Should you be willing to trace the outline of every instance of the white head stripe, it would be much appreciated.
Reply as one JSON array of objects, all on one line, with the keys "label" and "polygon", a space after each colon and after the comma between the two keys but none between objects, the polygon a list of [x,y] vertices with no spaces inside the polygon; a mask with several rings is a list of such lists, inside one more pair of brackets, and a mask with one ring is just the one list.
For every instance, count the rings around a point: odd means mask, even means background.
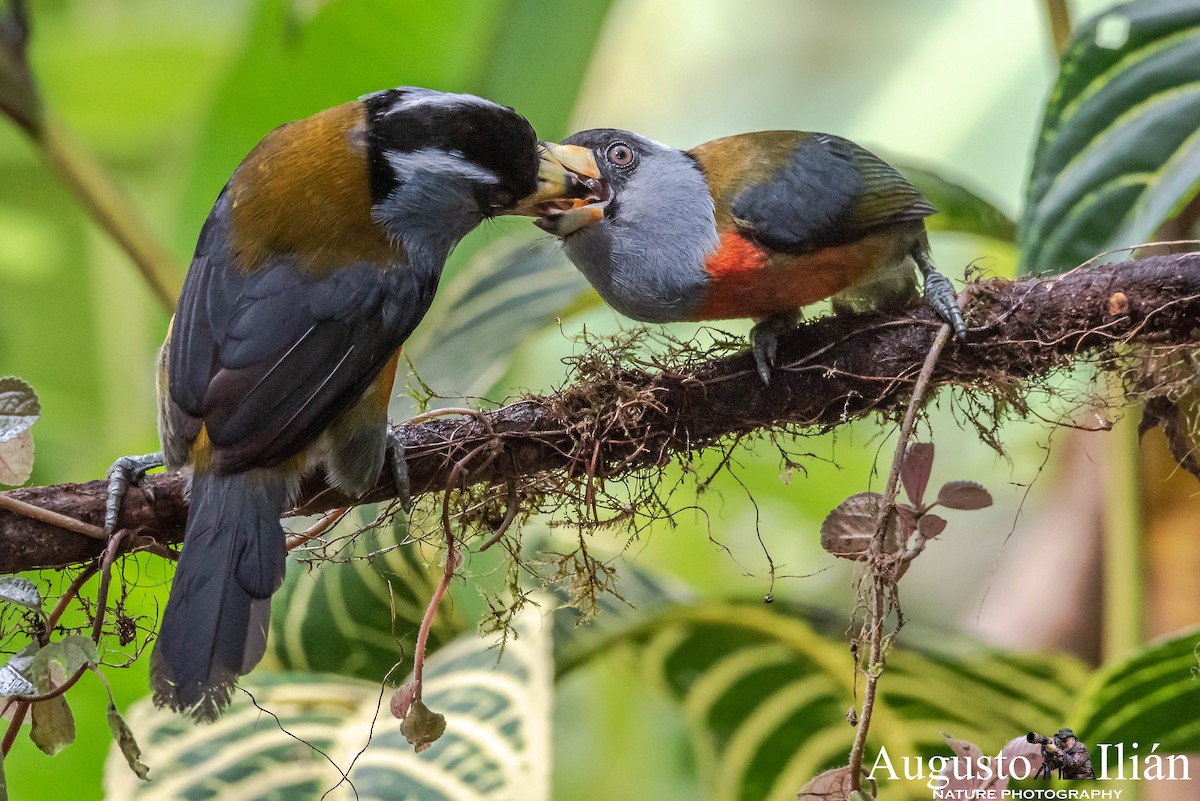
[{"label": "white head stripe", "polygon": [[404,92],[403,96],[385,112],[385,116],[421,107],[437,107],[448,108],[466,105],[471,105],[501,108],[496,104],[483,98],[471,94],[450,93],[415,87],[399,87]]},{"label": "white head stripe", "polygon": [[495,173],[468,160],[461,153],[454,151],[446,151],[435,148],[426,148],[408,152],[387,152],[387,158],[402,182],[406,176],[419,172],[430,172],[455,175],[473,181],[495,185],[501,181]]}]

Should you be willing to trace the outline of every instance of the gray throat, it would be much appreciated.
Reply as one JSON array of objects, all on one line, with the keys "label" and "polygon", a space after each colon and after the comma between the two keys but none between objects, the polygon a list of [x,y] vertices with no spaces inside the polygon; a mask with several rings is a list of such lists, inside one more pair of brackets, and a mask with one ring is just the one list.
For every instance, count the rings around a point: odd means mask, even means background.
[{"label": "gray throat", "polygon": [[705,298],[709,279],[704,265],[708,255],[717,249],[719,243],[712,200],[704,177],[683,154],[677,152],[657,157],[672,160],[651,171],[644,168],[634,175],[617,197],[618,207],[612,216],[563,240],[564,251],[608,304],[621,313],[638,321],[660,323],[688,320]]}]

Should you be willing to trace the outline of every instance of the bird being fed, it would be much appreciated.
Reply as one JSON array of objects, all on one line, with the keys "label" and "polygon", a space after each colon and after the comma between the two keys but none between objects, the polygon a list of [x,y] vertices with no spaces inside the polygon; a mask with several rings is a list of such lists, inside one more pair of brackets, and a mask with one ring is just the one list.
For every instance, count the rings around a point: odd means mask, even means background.
[{"label": "bird being fed", "polygon": [[579,175],[597,189],[588,199],[552,201],[541,206],[538,226],[562,239],[564,251],[611,307],[636,320],[656,323],[751,318],[757,322],[750,334],[759,375],[769,384],[778,335],[796,325],[800,307],[831,297],[836,310],[907,306],[917,299],[916,271],[923,275],[925,298],[961,340],[967,331],[951,285],[932,265],[924,220],[937,211],[896,169],[850,140],[827,134],[790,131],[760,132],[724,137],[682,152],[626,130],[596,129],[573,134],[562,143],[588,150],[592,160]]},{"label": "bird being fed", "polygon": [[220,193],[202,229],[159,363],[159,430],[163,453],[118,461],[105,526],[115,528],[124,485],[155,465],[192,469],[190,505],[182,550],[150,666],[155,703],[208,721],[228,703],[236,679],[254,666],[264,654],[271,596],[283,581],[286,539],[279,519],[292,502],[304,473],[319,468],[345,493],[357,497],[373,487],[389,462],[400,498],[409,493],[402,449],[389,437],[387,410],[401,347],[430,307],[447,256],[463,236],[483,220],[577,193],[583,185],[564,163],[588,153],[571,146],[539,144],[531,125],[513,110],[478,97],[409,87],[378,92],[273,130],[241,163]]}]

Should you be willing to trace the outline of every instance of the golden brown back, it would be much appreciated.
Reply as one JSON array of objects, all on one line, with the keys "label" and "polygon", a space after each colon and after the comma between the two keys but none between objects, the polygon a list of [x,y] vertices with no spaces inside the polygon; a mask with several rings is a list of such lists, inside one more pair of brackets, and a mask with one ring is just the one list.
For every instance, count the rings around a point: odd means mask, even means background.
[{"label": "golden brown back", "polygon": [[371,261],[384,265],[394,264],[400,257],[399,246],[390,245],[381,227],[372,220],[367,168],[366,124],[363,104],[356,100],[278,128],[266,136],[243,161],[230,184],[232,250],[237,267],[249,271],[259,268],[272,254],[293,254],[305,268],[322,275],[356,261]]}]

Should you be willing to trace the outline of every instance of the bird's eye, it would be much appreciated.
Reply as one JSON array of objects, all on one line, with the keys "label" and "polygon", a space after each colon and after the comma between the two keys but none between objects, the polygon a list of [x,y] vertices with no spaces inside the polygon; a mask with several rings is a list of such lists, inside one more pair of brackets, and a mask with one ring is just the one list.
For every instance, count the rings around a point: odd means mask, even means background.
[{"label": "bird's eye", "polygon": [[633,164],[635,157],[634,151],[626,144],[622,142],[618,142],[609,146],[605,154],[606,160],[616,167],[627,167]]}]

